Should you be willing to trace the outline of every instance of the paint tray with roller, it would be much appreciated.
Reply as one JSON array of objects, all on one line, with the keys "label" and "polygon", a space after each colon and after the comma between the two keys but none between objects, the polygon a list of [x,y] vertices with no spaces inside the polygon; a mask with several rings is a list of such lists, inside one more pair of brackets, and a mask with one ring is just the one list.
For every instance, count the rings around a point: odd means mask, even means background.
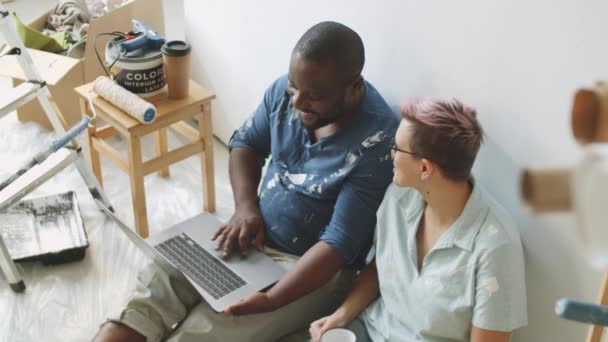
[{"label": "paint tray with roller", "polygon": [[70,191],[65,193],[25,200],[19,202],[0,214],[0,232],[14,261],[40,261],[44,264],[57,264],[79,260],[85,256],[85,251],[88,246],[88,239],[85,231],[76,196],[74,192]]}]

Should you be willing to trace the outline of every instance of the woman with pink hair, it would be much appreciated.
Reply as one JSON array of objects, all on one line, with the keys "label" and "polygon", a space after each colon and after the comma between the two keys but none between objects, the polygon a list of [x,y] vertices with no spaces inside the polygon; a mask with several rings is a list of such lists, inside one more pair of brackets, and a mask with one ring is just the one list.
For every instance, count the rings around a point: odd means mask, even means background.
[{"label": "woman with pink hair", "polygon": [[471,170],[483,139],[483,131],[476,118],[476,111],[455,99],[416,99],[408,100],[401,110],[401,122],[391,149],[394,167],[393,183],[387,190],[377,214],[375,237],[375,257],[360,274],[351,292],[341,307],[332,314],[312,323],[310,329],[313,340],[318,341],[323,333],[331,328],[346,327],[357,335],[357,341],[453,341],[494,342],[509,341],[513,330],[527,325],[527,317],[523,251],[517,228],[502,209],[472,177]]}]

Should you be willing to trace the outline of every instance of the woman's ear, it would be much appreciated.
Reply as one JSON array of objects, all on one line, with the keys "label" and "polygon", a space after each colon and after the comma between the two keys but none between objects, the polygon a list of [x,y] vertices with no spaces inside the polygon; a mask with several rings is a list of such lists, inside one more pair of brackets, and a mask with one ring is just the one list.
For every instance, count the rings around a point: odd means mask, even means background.
[{"label": "woman's ear", "polygon": [[435,171],[436,166],[433,162],[428,159],[424,158],[421,158],[419,166],[421,180],[426,180],[430,178],[432,176]]}]

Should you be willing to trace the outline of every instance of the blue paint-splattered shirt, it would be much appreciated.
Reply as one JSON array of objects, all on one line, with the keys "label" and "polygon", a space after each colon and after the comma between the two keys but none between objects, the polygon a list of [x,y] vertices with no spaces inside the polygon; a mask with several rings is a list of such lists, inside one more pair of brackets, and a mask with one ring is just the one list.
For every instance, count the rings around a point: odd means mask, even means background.
[{"label": "blue paint-splattered shirt", "polygon": [[365,82],[366,91],[358,110],[347,125],[332,135],[312,142],[286,92],[287,76],[283,76],[274,82],[265,93],[264,99],[252,116],[233,135],[230,142],[230,148],[240,147],[250,149],[263,158],[270,157],[269,164],[260,188],[259,203],[266,227],[266,244],[288,253],[301,255],[320,240],[330,245],[351,265],[360,265],[372,244],[377,210],[382,200],[384,193],[392,178],[392,162],[390,156],[389,144],[398,126],[398,119],[375,88],[370,83]]}]

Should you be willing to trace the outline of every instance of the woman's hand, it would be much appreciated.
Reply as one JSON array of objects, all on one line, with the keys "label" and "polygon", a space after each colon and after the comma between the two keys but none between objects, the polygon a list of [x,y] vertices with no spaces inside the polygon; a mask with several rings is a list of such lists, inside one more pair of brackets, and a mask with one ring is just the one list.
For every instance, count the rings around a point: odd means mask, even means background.
[{"label": "woman's hand", "polygon": [[332,315],[324,317],[318,320],[313,322],[310,326],[309,330],[311,337],[314,342],[319,342],[323,333],[330,329],[336,328],[340,328],[345,326],[350,322],[337,311],[332,314]]}]

